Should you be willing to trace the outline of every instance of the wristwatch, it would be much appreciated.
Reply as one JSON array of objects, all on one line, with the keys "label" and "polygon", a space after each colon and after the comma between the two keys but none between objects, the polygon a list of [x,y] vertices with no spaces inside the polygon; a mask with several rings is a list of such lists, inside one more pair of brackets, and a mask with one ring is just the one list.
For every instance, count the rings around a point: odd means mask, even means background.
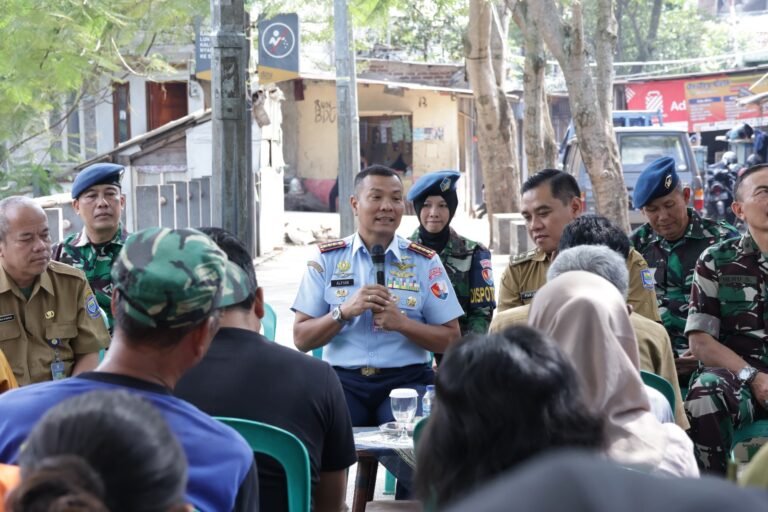
[{"label": "wristwatch", "polygon": [[332,308],[331,313],[332,318],[338,323],[342,325],[346,324],[347,320],[342,317],[341,305]]},{"label": "wristwatch", "polygon": [[751,366],[745,366],[744,368],[740,369],[737,375],[738,379],[742,382],[742,385],[750,385],[756,377],[758,373],[758,370]]}]

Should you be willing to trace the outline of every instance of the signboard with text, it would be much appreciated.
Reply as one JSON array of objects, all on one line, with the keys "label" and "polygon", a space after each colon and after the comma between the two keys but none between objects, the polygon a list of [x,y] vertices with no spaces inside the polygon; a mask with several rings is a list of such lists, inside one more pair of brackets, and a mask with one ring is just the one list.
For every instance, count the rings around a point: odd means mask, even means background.
[{"label": "signboard with text", "polygon": [[764,119],[763,109],[758,105],[739,105],[738,100],[743,97],[768,91],[768,84],[763,84],[752,91],[748,89],[761,78],[762,74],[751,74],[747,75],[724,75],[702,78],[662,80],[627,84],[625,88],[628,110],[657,110],[661,107],[665,125],[686,128],[689,132],[710,131],[729,129],[739,122],[747,122],[751,124],[764,124],[768,119]]}]

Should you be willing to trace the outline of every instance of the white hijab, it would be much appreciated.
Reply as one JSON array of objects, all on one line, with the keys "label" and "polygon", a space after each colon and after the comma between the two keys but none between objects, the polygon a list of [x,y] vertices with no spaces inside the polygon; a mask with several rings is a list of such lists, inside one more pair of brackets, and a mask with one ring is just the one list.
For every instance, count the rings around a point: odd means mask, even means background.
[{"label": "white hijab", "polygon": [[603,417],[608,456],[621,462],[679,476],[698,476],[691,440],[675,425],[662,425],[650,412],[650,405],[639,372],[639,356],[637,342],[629,318],[625,302],[614,285],[597,275],[581,271],[565,273],[549,282],[537,292],[530,310],[529,323],[554,339],[572,362],[580,379],[586,402],[591,411]]}]

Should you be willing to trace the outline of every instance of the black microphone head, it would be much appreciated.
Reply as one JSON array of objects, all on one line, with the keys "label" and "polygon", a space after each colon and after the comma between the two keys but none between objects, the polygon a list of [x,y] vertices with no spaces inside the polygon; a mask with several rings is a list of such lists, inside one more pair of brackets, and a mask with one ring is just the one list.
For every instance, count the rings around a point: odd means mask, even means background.
[{"label": "black microphone head", "polygon": [[384,263],[384,249],[381,245],[377,244],[372,247],[371,251],[373,263],[379,263],[377,262]]}]

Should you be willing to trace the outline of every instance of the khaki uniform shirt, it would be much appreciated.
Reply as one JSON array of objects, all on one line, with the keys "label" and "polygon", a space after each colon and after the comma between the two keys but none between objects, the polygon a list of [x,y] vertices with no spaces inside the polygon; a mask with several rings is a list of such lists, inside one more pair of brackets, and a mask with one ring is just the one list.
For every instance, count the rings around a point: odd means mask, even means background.
[{"label": "khaki uniform shirt", "polygon": [[0,349],[0,394],[11,389],[18,387],[18,384],[11,368],[3,352]]},{"label": "khaki uniform shirt", "polygon": [[[500,286],[497,314],[508,309],[526,304],[530,304],[537,290],[546,283],[546,275],[553,258],[537,248],[533,251],[510,257],[510,263],[503,273]],[[629,296],[627,302],[632,305],[634,311],[654,321],[661,322],[656,299],[653,278],[644,259],[636,250],[631,249],[627,262],[627,266],[629,273]]]},{"label": "khaki uniform shirt", "polygon": [[[629,317],[635,334],[639,349],[640,369],[654,373],[668,380],[673,388],[675,396],[675,405],[674,412],[676,424],[686,431],[690,426],[685,413],[670,341],[665,328],[661,325],[633,312]],[[530,305],[523,305],[496,314],[491,323],[489,332],[496,333],[514,325],[524,325],[528,323]]]},{"label": "khaki uniform shirt", "polygon": [[76,356],[97,352],[108,345],[109,335],[102,319],[98,304],[82,272],[63,263],[51,262],[46,270],[34,284],[28,301],[0,264],[0,348],[5,354],[20,385],[52,380],[51,365],[58,358],[64,365],[65,375],[70,377]]}]

